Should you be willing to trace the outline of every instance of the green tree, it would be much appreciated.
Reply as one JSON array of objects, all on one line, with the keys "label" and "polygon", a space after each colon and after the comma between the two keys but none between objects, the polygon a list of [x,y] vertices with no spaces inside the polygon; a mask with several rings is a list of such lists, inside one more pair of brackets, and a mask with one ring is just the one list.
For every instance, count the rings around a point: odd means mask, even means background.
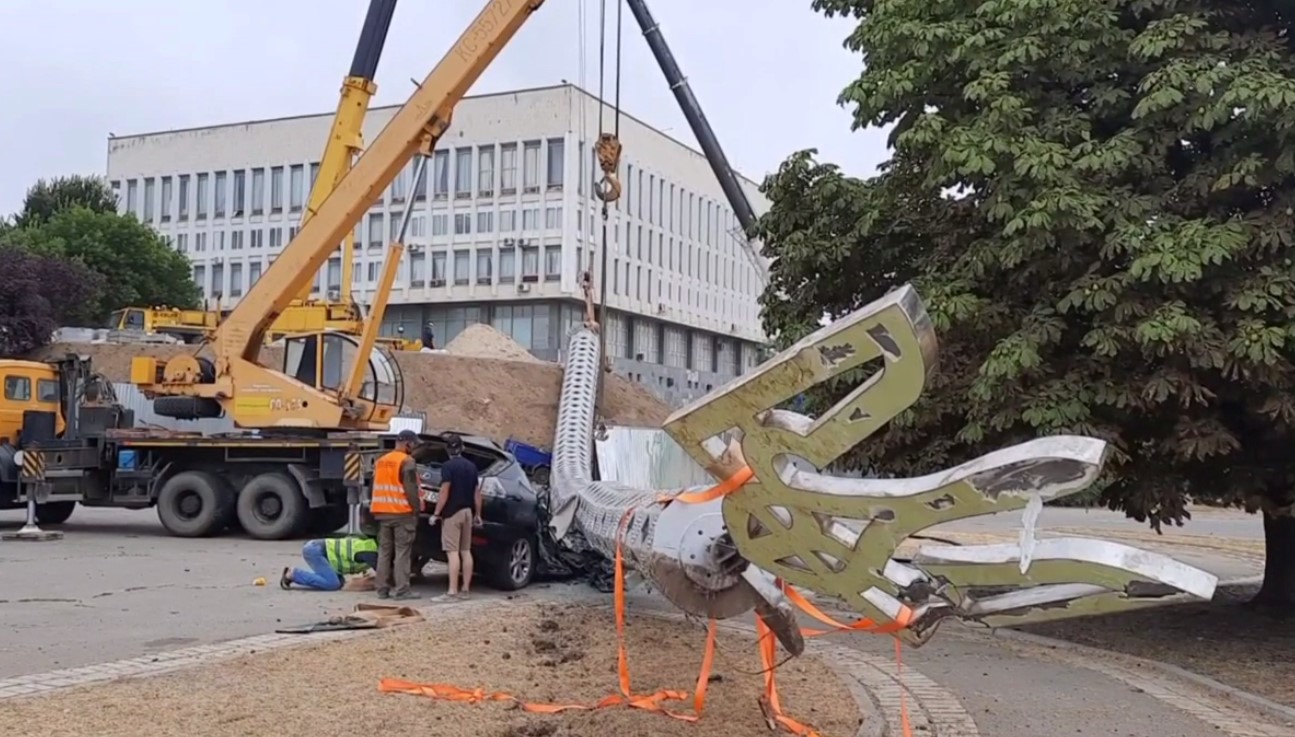
[{"label": "green tree", "polygon": [[840,96],[853,109],[856,127],[893,125],[894,155],[882,174],[866,182],[850,179],[801,152],[764,183],[774,205],[758,232],[776,259],[764,303],[768,329],[793,340],[822,315],[875,299],[889,283],[913,276],[941,336],[941,368],[928,396],[851,459],[901,473],[921,473],[1039,435],[1078,433],[1107,439],[1114,453],[1101,489],[1103,501],[1155,526],[1184,519],[1186,498],[1211,498],[1263,511],[1268,560],[1258,604],[1295,604],[1295,465],[1295,403],[1292,355],[1295,332],[1295,59],[1287,19],[1270,4],[1196,0],[886,0],[813,0],[816,11],[858,20],[846,46],[863,56],[864,71]]},{"label": "green tree", "polygon": [[81,262],[103,278],[104,289],[90,311],[100,320],[113,310],[128,306],[166,305],[185,308],[197,307],[200,297],[199,289],[192,279],[191,265],[186,257],[172,248],[164,238],[130,214],[122,215],[115,212],[99,212],[78,205],[58,212],[39,226],[24,228],[33,247],[43,253]]},{"label": "green tree", "polygon": [[4,233],[0,233],[0,261],[4,266],[4,278],[0,280],[0,358],[22,357],[49,343],[55,329],[64,324],[74,323],[84,316],[85,306],[97,298],[101,283],[100,277],[78,262],[65,260],[32,251]]},{"label": "green tree", "polygon": [[106,180],[100,177],[73,175],[49,180],[40,180],[26,192],[22,210],[15,217],[16,224],[23,227],[37,226],[47,222],[59,212],[78,206],[85,207],[97,213],[117,213],[118,199]]}]

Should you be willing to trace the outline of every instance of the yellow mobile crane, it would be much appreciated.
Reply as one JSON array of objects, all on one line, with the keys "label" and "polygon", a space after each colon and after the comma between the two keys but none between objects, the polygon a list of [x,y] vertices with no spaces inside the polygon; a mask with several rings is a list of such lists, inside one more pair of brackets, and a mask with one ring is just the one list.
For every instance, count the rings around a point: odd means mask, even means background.
[{"label": "yellow mobile crane", "polygon": [[184,419],[227,415],[243,432],[209,435],[134,427],[133,414],[90,389],[88,359],[76,356],[51,364],[20,362],[0,369],[25,370],[34,385],[42,379],[58,385],[57,401],[23,408],[18,443],[0,449],[0,502],[37,499],[49,515],[65,516],[75,505],[156,508],[161,521],[171,534],[190,537],[214,535],[236,525],[255,538],[274,539],[333,531],[347,522],[350,492],[368,482],[366,465],[354,461],[381,453],[390,440],[372,432],[386,430],[404,395],[399,367],[385,351],[375,350],[376,335],[403,247],[403,233],[390,248],[373,305],[360,337],[328,329],[287,336],[282,367],[272,368],[257,362],[267,332],[310,284],[315,274],[409,161],[419,153],[416,178],[425,175],[427,155],[448,126],[455,106],[542,0],[491,0],[449,51],[301,227],[298,234],[215,330],[206,355],[184,355],[163,361],[145,356],[132,359],[131,379],[152,401],[157,414]]},{"label": "yellow mobile crane", "polygon": [[[302,226],[319,208],[350,169],[355,158],[363,148],[363,124],[377,86],[374,80],[397,0],[371,0],[347,77],[343,81],[340,98],[301,222]],[[352,295],[354,233],[350,231],[342,241],[341,279],[338,298],[311,299],[309,283],[264,332],[266,341],[272,342],[291,334],[329,329],[359,335],[364,329],[364,312]],[[211,336],[228,313],[217,305],[215,310],[185,310],[165,306],[124,308],[111,314],[108,329],[172,335],[192,344]],[[420,350],[423,346],[419,338],[377,338],[378,343],[394,350]]]}]

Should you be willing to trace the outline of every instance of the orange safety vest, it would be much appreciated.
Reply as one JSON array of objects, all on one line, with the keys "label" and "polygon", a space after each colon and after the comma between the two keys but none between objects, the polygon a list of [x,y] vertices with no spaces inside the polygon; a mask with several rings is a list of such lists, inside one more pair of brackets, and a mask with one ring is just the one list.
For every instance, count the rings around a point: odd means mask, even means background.
[{"label": "orange safety vest", "polygon": [[401,478],[401,468],[406,459],[411,457],[407,454],[396,449],[379,458],[376,463],[370,509],[373,514],[396,515],[409,515],[414,513],[408,501]]}]

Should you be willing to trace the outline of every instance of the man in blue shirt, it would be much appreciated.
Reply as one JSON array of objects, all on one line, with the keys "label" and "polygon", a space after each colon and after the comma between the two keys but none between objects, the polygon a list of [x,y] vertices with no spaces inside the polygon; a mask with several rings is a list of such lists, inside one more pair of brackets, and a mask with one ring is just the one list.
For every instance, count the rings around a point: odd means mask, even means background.
[{"label": "man in blue shirt", "polygon": [[[449,570],[449,586],[446,599],[466,598],[469,594],[474,563],[471,551],[472,527],[482,525],[482,485],[476,465],[462,456],[463,442],[457,434],[447,433],[443,436],[450,459],[441,466],[442,483],[436,507],[430,520],[431,525],[442,524],[441,537],[443,550],[447,555]],[[462,587],[458,584],[462,574]]]}]

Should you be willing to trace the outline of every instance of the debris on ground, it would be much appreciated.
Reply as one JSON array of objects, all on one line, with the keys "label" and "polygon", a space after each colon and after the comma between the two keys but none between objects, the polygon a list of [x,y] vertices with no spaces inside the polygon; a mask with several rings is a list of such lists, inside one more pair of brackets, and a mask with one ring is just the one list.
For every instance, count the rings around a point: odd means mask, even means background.
[{"label": "debris on ground", "polygon": [[[435,353],[395,352],[405,383],[405,407],[427,413],[427,431],[453,430],[486,436],[501,443],[511,437],[543,448],[552,444],[563,370],[559,365],[533,360],[467,357],[446,352]],[[196,346],[179,346],[59,343],[48,346],[32,356],[37,360],[56,360],[72,352],[91,356],[93,368],[115,382],[129,382],[131,357],[138,356],[165,358],[195,351]],[[668,406],[645,387],[624,378],[608,374],[601,409],[605,423],[646,427],[660,427],[670,412]],[[282,362],[282,349],[266,348],[261,351],[261,363],[278,367]]]},{"label": "debris on ground", "polygon": [[[424,608],[429,621],[380,631],[367,636],[282,649],[161,675],[57,692],[52,695],[8,700],[0,714],[0,734],[15,737],[54,735],[94,735],[98,737],[161,737],[167,735],[313,737],[359,730],[388,737],[641,737],[726,737],[769,733],[756,701],[764,686],[754,640],[721,631],[705,711],[700,721],[689,723],[626,707],[550,715],[530,714],[503,702],[468,704],[401,694],[379,694],[378,681],[389,678],[506,692],[529,702],[592,704],[617,692],[615,623],[609,607],[548,603],[496,604],[486,616],[470,605],[456,618],[456,603]],[[629,663],[634,691],[646,694],[663,687],[691,692],[699,670],[705,625],[653,618],[630,611],[627,633]],[[789,715],[817,727],[823,735],[854,735],[861,717],[849,691],[821,661],[806,655],[779,666],[779,695]],[[691,703],[670,702],[678,711],[690,712]]]},{"label": "debris on ground", "polygon": [[486,324],[474,324],[469,326],[444,347],[444,351],[451,355],[473,358],[485,358],[533,363],[544,363],[507,335]]}]

